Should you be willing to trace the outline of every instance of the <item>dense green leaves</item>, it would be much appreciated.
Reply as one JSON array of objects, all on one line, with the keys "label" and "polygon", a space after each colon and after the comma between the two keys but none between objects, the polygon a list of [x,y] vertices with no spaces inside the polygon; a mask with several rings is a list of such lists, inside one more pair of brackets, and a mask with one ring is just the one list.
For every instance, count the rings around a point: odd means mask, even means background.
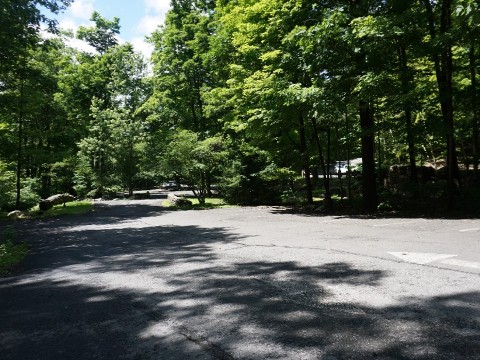
[{"label": "dense green leaves", "polygon": [[225,140],[220,137],[213,137],[202,140],[201,141],[196,133],[186,130],[180,130],[172,135],[164,152],[161,158],[161,165],[164,173],[188,185],[202,205],[205,201],[205,198],[209,192],[213,180],[215,176],[219,176],[229,156]]},{"label": "dense green leaves", "polygon": [[[392,164],[408,164],[411,183],[418,182],[417,166],[427,162],[445,164],[446,192],[452,206],[460,176],[460,167],[478,169],[479,153],[478,98],[480,20],[477,1],[388,0],[384,1],[239,0],[235,1],[174,0],[164,23],[148,39],[154,46],[150,73],[144,60],[129,44],[118,44],[119,19],[107,20],[97,13],[92,14],[92,27],[81,27],[76,35],[97,49],[95,54],[82,53],[65,46],[60,40],[44,41],[38,36],[39,24],[48,20],[32,4],[38,4],[56,11],[70,1],[2,2],[0,81],[0,153],[4,162],[18,164],[4,175],[8,179],[16,169],[16,178],[28,184],[27,177],[39,185],[42,196],[58,189],[75,189],[81,196],[101,196],[122,190],[130,193],[141,184],[154,184],[173,178],[190,186],[202,202],[212,185],[217,183],[231,200],[244,203],[277,201],[282,192],[300,192],[307,202],[313,202],[315,193],[321,191],[330,210],[332,191],[343,191],[344,182],[339,181],[340,190],[332,189],[328,175],[320,182],[316,174],[325,173],[334,161],[363,157],[361,187],[349,178],[349,197],[363,196],[365,210],[376,211],[378,190],[385,184],[386,170]],[[22,21],[9,21],[13,15]],[[414,196],[419,186],[412,185]]]},{"label": "dense green leaves", "polygon": [[[97,55],[92,58],[85,58],[85,62],[78,68],[92,81],[92,85],[84,89],[82,96],[89,105],[89,111],[84,114],[87,124],[87,132],[79,143],[79,162],[76,175],[76,189],[81,195],[85,195],[98,197],[126,189],[131,196],[133,192],[135,179],[140,170],[140,162],[145,156],[146,135],[145,130],[145,120],[139,111],[146,98],[148,87],[145,83],[145,75],[146,67],[142,57],[133,51],[131,44],[113,46],[102,54]],[[80,94],[69,94],[74,97]]]},{"label": "dense green leaves", "polygon": [[119,21],[121,20],[117,17],[110,21],[104,18],[97,12],[94,12],[90,20],[95,23],[95,27],[87,27],[81,26],[78,30],[77,35],[79,39],[84,40],[88,43],[100,53],[103,54],[109,49],[118,44],[118,41],[116,37],[119,33],[120,29]]}]

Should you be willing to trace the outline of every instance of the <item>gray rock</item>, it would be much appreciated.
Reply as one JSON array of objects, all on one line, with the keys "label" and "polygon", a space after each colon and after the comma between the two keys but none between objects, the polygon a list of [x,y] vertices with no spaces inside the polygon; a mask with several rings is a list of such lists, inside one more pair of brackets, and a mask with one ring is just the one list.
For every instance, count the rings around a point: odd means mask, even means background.
[{"label": "gray rock", "polygon": [[167,198],[171,205],[174,206],[191,206],[192,204],[193,203],[189,200],[182,197],[180,197],[174,194],[169,194]]},{"label": "gray rock", "polygon": [[9,212],[7,215],[8,219],[15,220],[16,220],[23,217],[25,215],[22,211],[18,210],[16,210]]},{"label": "gray rock", "polygon": [[45,211],[50,209],[55,205],[64,204],[65,206],[65,203],[75,201],[76,199],[75,197],[69,194],[57,194],[52,196],[51,196],[46,199],[41,199],[39,203],[39,207],[41,211]]}]

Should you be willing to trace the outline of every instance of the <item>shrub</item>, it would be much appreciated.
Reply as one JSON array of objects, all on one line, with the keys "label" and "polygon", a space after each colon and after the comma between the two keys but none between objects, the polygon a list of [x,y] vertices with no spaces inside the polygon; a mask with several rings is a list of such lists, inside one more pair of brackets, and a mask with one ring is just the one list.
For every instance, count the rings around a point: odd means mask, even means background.
[{"label": "shrub", "polygon": [[27,210],[38,204],[40,200],[40,196],[38,194],[38,180],[29,178],[22,181],[22,187],[20,193],[20,199],[21,197],[20,206],[20,210]]},{"label": "shrub", "polygon": [[273,180],[271,176],[271,172],[265,172],[268,166],[264,157],[261,153],[247,153],[242,155],[239,161],[232,168],[225,171],[224,178],[221,184],[221,188],[227,202],[236,204],[249,205],[276,204],[281,202],[280,196],[281,194],[281,180]]},{"label": "shrub", "polygon": [[22,261],[25,257],[28,251],[27,245],[25,243],[19,244],[15,244],[14,242],[16,234],[15,234],[14,230],[9,227],[1,233],[0,240],[0,275],[3,275],[9,272],[12,267]]},{"label": "shrub", "polygon": [[15,184],[16,178],[14,172],[8,169],[6,164],[0,162],[0,210],[8,211],[15,207]]},{"label": "shrub", "polygon": [[[0,162],[0,209],[6,211],[16,210],[16,175],[14,171],[10,170],[6,164]],[[27,210],[34,206],[39,202],[40,198],[38,194],[38,180],[28,178],[26,179],[22,179],[21,184],[22,186],[20,190],[20,205],[18,210]]]}]

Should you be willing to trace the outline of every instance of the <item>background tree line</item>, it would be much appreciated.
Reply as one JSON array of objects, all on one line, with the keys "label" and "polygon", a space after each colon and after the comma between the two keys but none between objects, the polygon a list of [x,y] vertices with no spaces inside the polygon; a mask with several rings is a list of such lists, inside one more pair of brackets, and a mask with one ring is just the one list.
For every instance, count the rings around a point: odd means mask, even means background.
[{"label": "background tree line", "polygon": [[[59,192],[74,192],[80,196],[105,196],[112,193],[156,186],[164,179],[175,179],[190,186],[202,202],[214,184],[220,184],[223,194],[236,203],[274,203],[294,195],[311,204],[320,192],[328,209],[333,206],[332,195],[346,185],[323,176],[320,183],[317,174],[326,172],[333,161],[362,157],[361,177],[348,178],[348,197],[362,199],[364,211],[375,211],[387,194],[420,198],[425,187],[419,183],[421,164],[443,160],[440,185],[435,194],[452,210],[461,196],[473,196],[467,185],[478,177],[479,151],[478,111],[478,84],[480,33],[480,8],[475,0],[346,0],[342,1],[276,0],[173,0],[165,22],[148,38],[155,48],[150,64],[129,45],[117,43],[120,19],[107,20],[97,13],[92,14],[93,27],[79,29],[76,35],[96,48],[94,54],[82,53],[65,45],[64,37],[73,35],[59,33],[54,37],[40,36],[40,24],[47,24],[55,33],[55,24],[42,15],[42,7],[57,13],[71,1],[3,1],[1,6],[0,55],[0,185],[3,189],[0,204],[4,209],[27,207],[42,197]],[[384,186],[385,171],[392,164],[409,164],[408,190]]]}]

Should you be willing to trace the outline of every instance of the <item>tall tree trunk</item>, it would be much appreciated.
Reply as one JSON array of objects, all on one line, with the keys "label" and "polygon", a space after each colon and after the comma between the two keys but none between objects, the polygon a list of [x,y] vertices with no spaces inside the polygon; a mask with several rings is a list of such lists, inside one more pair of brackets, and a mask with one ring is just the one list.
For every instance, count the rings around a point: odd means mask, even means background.
[{"label": "tall tree trunk", "polygon": [[[17,157],[16,181],[16,199],[15,208],[18,209],[20,208],[21,196],[21,183],[22,163],[22,159],[23,155],[22,150],[23,127],[24,118],[22,104],[21,106],[18,123],[18,134]],[[24,97],[21,94],[20,98]]]},{"label": "tall tree trunk", "polygon": [[15,208],[18,209],[20,208],[21,196],[21,176],[23,164],[23,158],[22,143],[24,135],[24,130],[25,104],[26,100],[25,91],[26,74],[27,60],[27,44],[25,43],[23,48],[23,52],[22,65],[20,76],[20,82],[18,110],[18,130],[17,137],[18,135],[17,156],[16,183],[16,197]]},{"label": "tall tree trunk", "polygon": [[306,136],[305,123],[303,114],[300,114],[299,119],[299,125],[300,147],[302,156],[303,168],[305,177],[305,181],[307,194],[307,203],[312,205],[313,201],[313,197],[312,184],[310,176],[311,175],[309,161],[309,157],[307,147]]},{"label": "tall tree trunk", "polygon": [[325,159],[319,136],[317,125],[314,119],[310,117],[310,120],[314,134],[314,140],[316,144],[322,170],[323,178],[323,183],[325,191],[325,208],[328,212],[333,209],[333,205],[331,197],[330,188],[330,183],[329,178],[327,175],[327,170],[325,162]]},{"label": "tall tree trunk", "polygon": [[346,107],[345,112],[345,124],[347,136],[347,160],[348,178],[347,176],[348,182],[348,197],[351,205],[352,201],[352,190],[351,186],[352,180],[352,173],[350,161],[351,157],[351,147],[350,126],[348,110],[348,107]]},{"label": "tall tree trunk", "polygon": [[[339,142],[339,131],[338,126],[335,126],[335,131],[336,151],[336,157],[339,162],[341,158],[342,159]],[[340,196],[342,201],[345,196],[345,191],[342,180],[342,175],[343,175],[340,168],[339,167],[338,174],[338,179],[340,187]]]},{"label": "tall tree trunk", "polygon": [[133,197],[134,192],[133,175],[133,169],[135,165],[133,162],[133,150],[134,152],[133,145],[134,147],[133,142],[129,142],[129,147],[128,152],[129,150],[127,164],[129,164],[127,171],[127,183],[129,195],[130,198]]},{"label": "tall tree trunk", "polygon": [[199,123],[197,115],[195,108],[195,103],[193,100],[190,104],[190,108],[192,113],[193,124],[193,128],[197,131],[199,131]]},{"label": "tall tree trunk", "polygon": [[[447,205],[448,209],[452,211],[454,204],[454,192],[459,180],[459,173],[454,130],[453,88],[452,82],[453,70],[452,49],[450,43],[444,46],[439,53],[435,50],[432,55],[434,61],[440,102],[443,120],[446,128],[447,158],[447,198],[448,196]],[[445,36],[451,28],[451,0],[444,0],[437,6],[441,6],[441,11],[439,31],[439,36]],[[437,37],[437,32],[435,26],[435,18],[432,6],[429,0],[424,0],[428,18],[428,24],[432,41]]]},{"label": "tall tree trunk", "polygon": [[375,151],[374,122],[373,115],[371,107],[369,103],[363,100],[360,100],[359,108],[360,114],[360,122],[362,133],[361,139],[362,151],[362,165],[363,169],[362,182],[363,196],[364,210],[369,213],[375,212],[378,204],[378,199],[376,185],[375,158]]},{"label": "tall tree trunk", "polygon": [[198,199],[199,200],[199,204],[203,205],[205,204],[206,192],[206,187],[207,189],[206,182],[206,174],[207,173],[203,172],[201,174],[201,180],[199,192],[200,195]]},{"label": "tall tree trunk", "polygon": [[469,54],[469,62],[471,82],[471,95],[472,117],[472,139],[473,155],[474,171],[477,172],[478,170],[478,164],[480,157],[479,131],[478,116],[477,92],[476,69],[476,62],[475,45],[474,40],[471,40],[471,44]]},{"label": "tall tree trunk", "polygon": [[408,98],[410,92],[411,84],[411,80],[408,65],[406,50],[404,46],[401,46],[399,50],[400,70],[400,75],[402,91],[402,95],[407,99],[404,103],[404,114],[406,130],[408,148],[411,180],[415,182],[418,180],[417,175],[415,153],[415,145],[412,122],[412,113],[410,100]]}]

